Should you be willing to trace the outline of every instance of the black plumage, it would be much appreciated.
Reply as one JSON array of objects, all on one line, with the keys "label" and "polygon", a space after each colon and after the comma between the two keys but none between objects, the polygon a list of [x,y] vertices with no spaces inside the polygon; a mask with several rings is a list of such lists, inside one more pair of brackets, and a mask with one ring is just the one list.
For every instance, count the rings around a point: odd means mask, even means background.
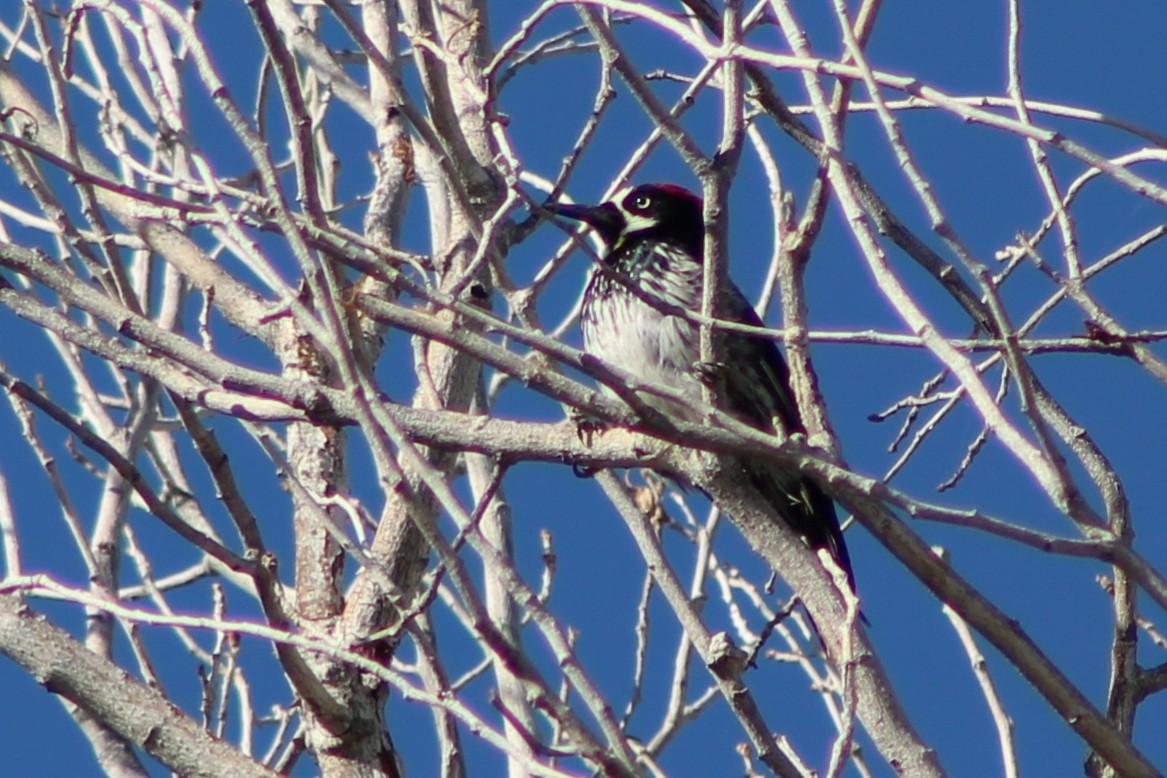
[{"label": "black plumage", "polygon": [[[551,209],[560,215],[585,222],[598,233],[606,247],[601,266],[591,278],[585,292],[581,314],[585,350],[609,364],[619,366],[649,386],[658,385],[676,389],[697,400],[701,395],[699,325],[675,312],[701,310],[704,230],[701,199],[679,186],[650,184],[633,188],[598,206],[556,205]],[[718,407],[746,423],[771,433],[805,432],[793,401],[788,368],[776,344],[769,339],[731,331],[720,331],[720,371],[713,382]],[[827,548],[854,584],[850,559],[832,500],[815,483],[798,472],[774,466],[772,462],[742,458],[741,463],[751,482],[782,519],[814,548]],[[726,278],[719,302],[721,316],[730,321],[761,327],[762,322],[739,289]],[[685,414],[685,407],[645,391],[643,400],[664,410]]]}]

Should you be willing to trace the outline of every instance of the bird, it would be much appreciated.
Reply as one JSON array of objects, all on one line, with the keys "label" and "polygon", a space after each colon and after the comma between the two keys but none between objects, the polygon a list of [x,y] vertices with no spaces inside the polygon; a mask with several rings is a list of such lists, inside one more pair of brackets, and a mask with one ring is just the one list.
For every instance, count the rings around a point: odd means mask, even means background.
[{"label": "bird", "polygon": [[[704,271],[704,226],[702,198],[677,184],[655,183],[628,187],[597,206],[551,203],[546,206],[553,214],[588,225],[604,244],[598,267],[585,286],[580,315],[584,352],[630,373],[640,383],[677,389],[689,400],[700,400],[706,383],[713,389],[715,405],[735,418],[772,434],[805,433],[791,390],[789,369],[773,339],[730,330],[720,331],[720,362],[713,382],[702,371],[699,323],[683,312],[701,312]],[[741,464],[751,484],[775,511],[813,550],[826,549],[845,572],[850,588],[855,591],[852,565],[833,501],[815,482],[795,470],[777,467],[770,461],[742,457]],[[762,321],[739,288],[726,277],[719,298],[721,319],[762,328]],[[679,403],[649,392],[639,393],[645,403],[661,411],[679,413],[688,421],[699,421],[687,403]]]}]

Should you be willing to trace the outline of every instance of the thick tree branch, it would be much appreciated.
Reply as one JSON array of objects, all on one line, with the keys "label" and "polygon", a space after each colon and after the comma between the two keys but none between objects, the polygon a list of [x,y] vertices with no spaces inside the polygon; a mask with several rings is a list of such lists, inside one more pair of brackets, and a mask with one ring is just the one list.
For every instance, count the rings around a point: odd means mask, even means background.
[{"label": "thick tree branch", "polygon": [[87,650],[66,633],[31,611],[15,594],[0,595],[0,651],[19,664],[50,691],[67,699],[97,718],[134,745],[157,759],[173,772],[186,776],[274,776],[273,772],[241,754],[232,746],[212,736],[179,709],[157,690],[132,678],[115,665]]}]

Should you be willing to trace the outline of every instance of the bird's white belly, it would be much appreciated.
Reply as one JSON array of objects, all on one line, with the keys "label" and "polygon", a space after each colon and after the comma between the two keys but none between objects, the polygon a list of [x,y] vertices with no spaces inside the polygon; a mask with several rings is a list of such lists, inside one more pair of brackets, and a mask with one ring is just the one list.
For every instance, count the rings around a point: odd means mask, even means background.
[{"label": "bird's white belly", "polygon": [[[587,352],[601,356],[608,364],[631,374],[638,382],[648,387],[679,391],[691,400],[700,400],[701,387],[694,370],[699,358],[699,335],[696,325],[681,318],[664,314],[630,294],[619,301],[611,300],[606,303],[604,312],[593,325],[584,327],[584,345]],[[677,406],[650,392],[640,392],[645,401],[661,409],[678,410]]]}]

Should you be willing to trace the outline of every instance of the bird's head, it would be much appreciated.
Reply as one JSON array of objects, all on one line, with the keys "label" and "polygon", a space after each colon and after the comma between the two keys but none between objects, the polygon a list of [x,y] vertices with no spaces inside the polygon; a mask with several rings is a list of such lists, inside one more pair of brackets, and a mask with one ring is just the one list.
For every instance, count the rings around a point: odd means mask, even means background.
[{"label": "bird's head", "polygon": [[701,199],[690,191],[674,184],[644,184],[623,190],[607,201],[595,206],[553,204],[547,208],[560,216],[581,221],[593,228],[613,253],[631,240],[653,240],[672,243],[691,251],[694,256],[700,256],[704,232]]}]

